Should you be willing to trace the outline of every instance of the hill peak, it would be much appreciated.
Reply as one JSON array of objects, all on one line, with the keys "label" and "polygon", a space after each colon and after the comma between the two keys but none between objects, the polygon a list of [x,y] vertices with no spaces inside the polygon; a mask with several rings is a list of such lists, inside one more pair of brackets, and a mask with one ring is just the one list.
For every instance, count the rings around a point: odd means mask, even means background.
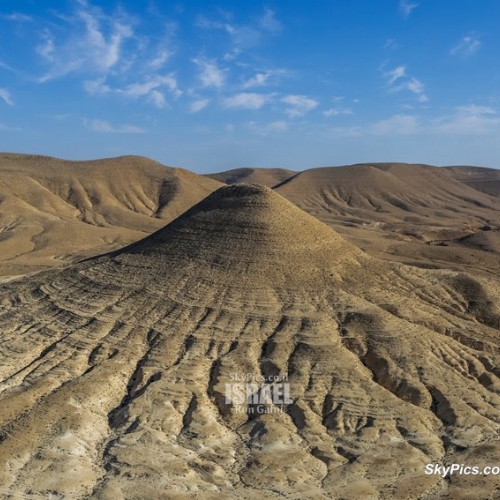
[{"label": "hill peak", "polygon": [[367,257],[362,251],[347,242],[333,230],[315,218],[306,213],[266,186],[247,184],[239,184],[221,187],[175,220],[152,235],[114,254],[112,260],[145,270],[144,279],[151,274],[147,270],[153,270],[153,274],[176,283],[188,281],[193,282],[207,281],[216,287],[232,286],[301,288],[322,285],[324,280],[331,281],[332,276],[340,274]]}]

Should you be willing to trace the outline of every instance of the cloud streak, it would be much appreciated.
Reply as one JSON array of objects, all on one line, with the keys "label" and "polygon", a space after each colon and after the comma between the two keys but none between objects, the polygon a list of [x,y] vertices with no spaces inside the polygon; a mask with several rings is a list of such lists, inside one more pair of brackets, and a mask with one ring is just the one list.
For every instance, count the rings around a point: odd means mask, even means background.
[{"label": "cloud streak", "polygon": [[300,117],[315,109],[319,103],[315,100],[303,95],[289,95],[282,98],[281,102],[287,105],[286,112],[290,118]]},{"label": "cloud streak", "polygon": [[354,115],[354,113],[351,108],[339,107],[335,107],[327,110],[323,112],[323,115],[328,118],[330,117],[344,115]]},{"label": "cloud streak", "polygon": [[483,135],[496,134],[500,133],[500,117],[495,109],[488,106],[468,105],[454,108],[453,113],[434,119],[432,123],[432,128],[434,132],[438,133],[464,135]]},{"label": "cloud streak", "polygon": [[96,132],[107,133],[130,134],[138,134],[145,133],[145,130],[139,127],[132,125],[127,124],[115,126],[104,120],[94,119],[96,120],[84,121],[85,125],[91,130]]},{"label": "cloud streak", "polygon": [[214,60],[208,60],[201,58],[196,58],[191,61],[199,67],[199,73],[198,77],[201,84],[205,88],[209,87],[213,87],[219,89],[223,87],[225,83],[226,75],[226,70],[219,68]]},{"label": "cloud streak", "polygon": [[123,44],[135,35],[131,24],[120,17],[105,15],[101,9],[89,6],[87,2],[80,0],[75,15],[66,19],[66,37],[59,41],[51,30],[45,29],[42,35],[42,40],[36,49],[38,53],[49,67],[48,71],[38,79],[42,83],[59,78],[75,72],[92,72],[106,74],[117,66],[121,59]]},{"label": "cloud streak", "polygon": [[227,98],[223,102],[223,106],[228,109],[244,109],[257,110],[261,108],[269,99],[269,97],[265,95],[254,93],[247,93],[243,92]]},{"label": "cloud streak", "polygon": [[425,103],[429,100],[425,92],[425,85],[418,79],[407,74],[406,67],[405,65],[400,65],[391,70],[382,72],[386,80],[389,92],[396,93],[403,91],[408,91],[414,94],[418,102]]},{"label": "cloud streak", "polygon": [[419,6],[419,4],[418,3],[414,3],[409,0],[400,0],[399,5],[399,10],[401,14],[404,19],[408,19],[413,10]]},{"label": "cloud streak", "polygon": [[5,88],[0,88],[0,97],[6,104],[10,106],[14,106],[14,102],[12,98],[11,94],[9,90]]},{"label": "cloud streak", "polygon": [[419,127],[418,121],[416,117],[412,115],[398,114],[383,120],[381,120],[375,123],[369,128],[369,132],[375,135],[409,135],[414,134],[418,131]]},{"label": "cloud streak", "polygon": [[202,99],[199,99],[192,102],[189,107],[191,113],[195,113],[200,111],[206,108],[210,103],[210,99],[206,98]]},{"label": "cloud streak", "polygon": [[460,56],[467,57],[471,56],[477,52],[481,46],[481,41],[476,38],[472,33],[468,35],[463,37],[450,49],[449,54],[453,56]]}]

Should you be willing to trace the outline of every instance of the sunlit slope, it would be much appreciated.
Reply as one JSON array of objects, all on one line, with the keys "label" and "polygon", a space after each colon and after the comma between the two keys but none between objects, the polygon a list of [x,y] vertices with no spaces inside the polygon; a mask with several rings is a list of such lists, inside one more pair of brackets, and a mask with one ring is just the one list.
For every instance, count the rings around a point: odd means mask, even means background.
[{"label": "sunlit slope", "polygon": [[422,165],[388,164],[364,164],[341,167],[330,167],[307,170],[275,187],[276,191],[303,209],[339,231],[342,235],[374,256],[418,265],[464,269],[478,269],[485,272],[499,274],[500,247],[495,245],[492,253],[483,252],[481,246],[461,246],[461,238],[482,233],[485,229],[493,232],[487,237],[493,241],[500,228],[500,199],[477,190],[455,179],[447,169]]},{"label": "sunlit slope", "polygon": [[[452,481],[424,474],[426,463],[500,464],[500,414],[499,281],[448,271],[432,271],[373,259],[269,188],[241,185],[221,188],[158,232],[118,252],[0,286],[0,322],[2,329],[0,360],[1,483],[5,497],[47,498],[48,493],[64,498],[233,499],[292,498],[296,499],[427,498],[483,498],[500,485],[499,477],[454,477]],[[235,374],[289,377],[291,402],[280,413],[237,413],[225,399],[225,388]]]},{"label": "sunlit slope", "polygon": [[167,167],[143,157],[124,157],[86,162],[73,162],[47,157],[11,154],[0,154],[0,275],[14,275],[73,260],[78,257],[95,255],[111,249],[115,249],[137,240],[154,231],[180,214],[219,186],[217,182],[181,169]]}]

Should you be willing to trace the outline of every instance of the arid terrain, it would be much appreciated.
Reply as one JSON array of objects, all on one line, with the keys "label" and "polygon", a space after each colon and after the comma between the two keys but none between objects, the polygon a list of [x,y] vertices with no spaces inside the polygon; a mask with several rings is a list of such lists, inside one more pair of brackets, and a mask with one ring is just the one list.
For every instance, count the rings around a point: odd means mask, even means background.
[{"label": "arid terrain", "polygon": [[[500,499],[500,475],[426,475],[426,464],[500,466],[500,200],[495,169],[378,163],[297,171],[244,169],[203,176],[134,156],[80,163],[36,156],[6,154],[0,155],[0,394],[0,497],[7,499],[280,499]],[[290,401],[228,399],[235,376],[259,379],[257,395],[277,380],[285,382]]]}]

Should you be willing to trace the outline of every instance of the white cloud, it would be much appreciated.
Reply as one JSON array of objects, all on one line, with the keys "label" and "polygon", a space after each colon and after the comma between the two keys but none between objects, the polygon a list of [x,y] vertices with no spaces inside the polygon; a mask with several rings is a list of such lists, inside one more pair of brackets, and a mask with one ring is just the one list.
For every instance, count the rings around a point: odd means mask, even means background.
[{"label": "white cloud", "polygon": [[423,103],[428,102],[428,98],[425,94],[425,87],[423,83],[419,80],[413,77],[399,85],[392,88],[391,91],[398,92],[403,90],[407,90],[415,94],[419,102]]},{"label": "white cloud", "polygon": [[302,116],[311,111],[317,107],[319,103],[315,100],[303,95],[289,95],[281,99],[282,102],[288,105],[286,112],[290,118]]},{"label": "white cloud", "polygon": [[149,102],[161,109],[167,105],[166,99],[162,89],[164,88],[174,95],[175,97],[179,97],[182,93],[178,88],[176,78],[172,75],[155,75],[144,82],[138,83],[131,83],[122,88],[112,88],[106,82],[106,78],[104,77],[93,80],[88,80],[83,83],[84,88],[90,95],[103,95],[111,92],[128,98],[137,99],[143,97]]},{"label": "white cloud", "polygon": [[7,105],[12,106],[14,105],[14,102],[11,96],[11,94],[9,90],[5,88],[0,88],[0,97]]},{"label": "white cloud", "polygon": [[411,77],[407,75],[406,66],[401,65],[389,71],[384,71],[383,75],[387,80],[387,85],[390,92],[396,93],[405,90],[412,92],[416,97],[417,101],[421,103],[425,103],[429,100],[425,93],[425,87],[423,83],[415,77]]},{"label": "white cloud", "polygon": [[107,78],[104,77],[93,80],[87,80],[83,82],[83,87],[85,91],[91,95],[99,95],[105,94],[111,91],[110,85],[105,84]]},{"label": "white cloud", "polygon": [[243,85],[243,89],[264,85],[267,81],[270,75],[269,73],[258,73],[253,77],[249,78]]},{"label": "white cloud", "polygon": [[177,81],[173,75],[164,75],[166,76],[157,75],[141,83],[133,83],[128,85],[122,89],[118,89],[117,92],[125,96],[133,98],[137,98],[145,96],[152,99],[154,102],[158,97],[159,92],[157,88],[165,87],[177,97],[181,95],[181,91],[177,88]]},{"label": "white cloud", "polygon": [[262,124],[252,121],[248,123],[249,129],[253,132],[260,135],[267,135],[271,133],[277,133],[284,132],[288,130],[288,122],[281,120],[277,120],[279,121],[275,121],[268,123]]},{"label": "white cloud", "polygon": [[323,112],[323,115],[328,118],[329,117],[343,115],[353,115],[354,113],[350,108],[346,108],[338,107],[336,108],[331,108]]},{"label": "white cloud", "polygon": [[270,123],[267,125],[266,129],[271,132],[280,132],[288,130],[288,123],[282,120],[278,120]]},{"label": "white cloud", "polygon": [[223,106],[226,108],[233,108],[250,109],[255,110],[259,109],[268,101],[269,97],[265,95],[254,93],[245,93],[243,92],[227,98],[223,102]]},{"label": "white cloud", "polygon": [[496,134],[500,133],[500,118],[495,109],[487,106],[470,105],[466,106],[460,106],[455,108],[452,114],[436,118],[431,125],[434,132],[450,134],[481,135]]},{"label": "white cloud", "polygon": [[383,48],[386,49],[396,49],[398,46],[398,44],[395,39],[391,38],[388,38],[384,43]]},{"label": "white cloud", "polygon": [[172,53],[166,50],[160,50],[158,54],[153,59],[149,61],[147,65],[150,69],[155,70],[157,70],[164,66],[170,57],[171,57]]},{"label": "white cloud", "polygon": [[470,35],[465,36],[449,51],[450,55],[467,57],[472,55],[478,51],[481,45],[481,41],[480,41],[472,34],[468,34]]},{"label": "white cloud", "polygon": [[42,41],[36,48],[36,52],[48,61],[54,61],[55,43],[54,38],[51,32],[47,29],[43,31],[42,36]]},{"label": "white cloud", "polygon": [[413,10],[419,6],[419,4],[417,3],[412,3],[411,1],[407,0],[400,0],[399,5],[399,9],[402,16],[406,19],[408,18]]},{"label": "white cloud", "polygon": [[402,65],[397,67],[392,70],[385,72],[384,75],[387,79],[388,81],[388,85],[390,86],[399,79],[405,77],[406,75],[406,67]]},{"label": "white cloud", "polygon": [[60,17],[68,24],[58,30],[61,40],[57,41],[53,33],[47,29],[42,34],[42,40],[36,49],[39,54],[49,66],[48,72],[38,80],[44,82],[65,76],[71,73],[79,71],[86,72],[99,72],[105,74],[116,67],[121,60],[123,44],[134,36],[131,24],[116,16],[107,16],[100,9],[91,7],[85,1],[81,0],[77,2],[78,7],[73,17]]},{"label": "white cloud", "polygon": [[210,99],[199,99],[191,103],[190,107],[190,111],[193,113],[199,112],[208,106],[210,102]]},{"label": "white cloud", "polygon": [[197,26],[204,29],[214,29],[223,31],[230,37],[230,46],[224,56],[225,61],[233,60],[246,50],[259,44],[265,36],[273,35],[282,30],[282,23],[276,19],[275,12],[271,9],[265,8],[263,14],[259,17],[246,24],[239,25],[233,22],[231,14],[227,13],[221,12],[221,18],[216,20],[210,19],[204,16],[199,16],[196,23]]},{"label": "white cloud", "polygon": [[146,131],[140,127],[124,124],[126,125],[112,126],[109,122],[102,120],[90,120],[89,122],[85,121],[85,125],[91,130],[98,132],[109,133],[115,133],[136,134],[143,133]]},{"label": "white cloud", "polygon": [[259,20],[259,26],[263,29],[269,32],[274,33],[279,32],[282,28],[282,23],[278,20],[277,20],[275,16],[275,12],[271,9],[265,8],[264,14]]},{"label": "white cloud", "polygon": [[152,103],[158,108],[162,108],[166,107],[167,104],[165,96],[163,93],[157,90],[150,90],[147,95],[148,97],[148,101]]},{"label": "white cloud", "polygon": [[225,83],[225,78],[226,70],[220,69],[214,61],[197,58],[192,61],[200,68],[199,78],[201,83],[203,87],[214,87],[219,89],[223,87]]},{"label": "white cloud", "polygon": [[398,114],[377,122],[370,127],[369,131],[376,135],[409,135],[418,132],[419,127],[417,118],[412,115]]},{"label": "white cloud", "polygon": [[15,12],[15,13],[10,14],[6,15],[1,15],[0,17],[9,21],[18,22],[32,22],[33,18],[30,16],[20,13]]},{"label": "white cloud", "polygon": [[255,87],[261,87],[277,81],[281,77],[287,73],[286,70],[280,69],[273,69],[275,70],[262,71],[258,72],[253,76],[244,81],[242,85],[242,89],[247,89]]}]

